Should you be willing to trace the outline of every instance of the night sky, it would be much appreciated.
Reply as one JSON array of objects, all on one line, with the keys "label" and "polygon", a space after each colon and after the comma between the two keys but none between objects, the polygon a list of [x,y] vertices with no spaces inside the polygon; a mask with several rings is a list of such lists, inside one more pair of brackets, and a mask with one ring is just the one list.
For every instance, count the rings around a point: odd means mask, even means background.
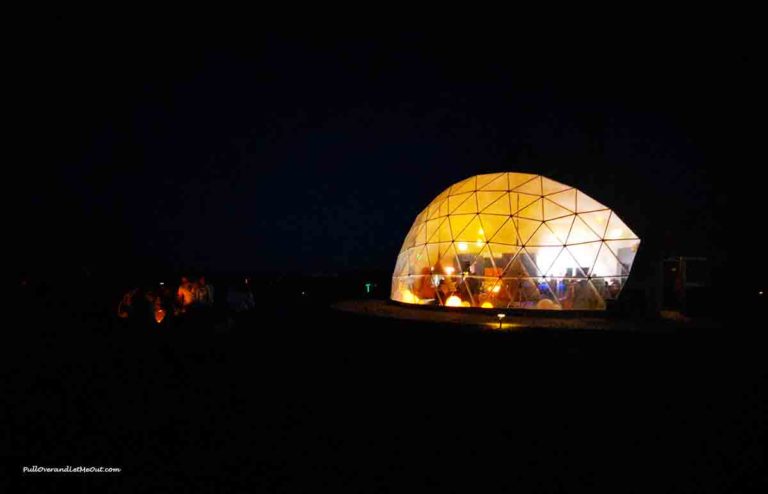
[{"label": "night sky", "polygon": [[111,270],[287,271],[307,274],[393,268],[398,249],[414,218],[431,199],[450,184],[477,173],[517,171],[538,173],[579,188],[615,210],[643,240],[643,256],[704,255],[725,266],[736,261],[731,223],[761,228],[765,221],[746,219],[764,205],[754,167],[759,165],[754,46],[748,31],[703,25],[683,30],[679,24],[536,30],[494,29],[483,26],[397,29],[316,29],[267,30],[263,24],[247,28],[108,20],[93,24],[75,16],[53,16],[40,20],[18,46],[11,107],[19,154],[9,163],[15,180],[9,192],[15,263],[22,270],[65,264]]}]

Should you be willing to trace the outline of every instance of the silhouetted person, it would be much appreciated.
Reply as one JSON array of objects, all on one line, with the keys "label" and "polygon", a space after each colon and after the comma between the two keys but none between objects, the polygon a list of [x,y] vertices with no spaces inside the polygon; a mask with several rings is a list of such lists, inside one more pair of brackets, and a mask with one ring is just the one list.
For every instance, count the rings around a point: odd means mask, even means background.
[{"label": "silhouetted person", "polygon": [[413,290],[416,296],[423,300],[432,300],[436,298],[435,288],[433,284],[431,268],[424,267],[421,272],[422,277],[417,277],[414,283],[414,288]]},{"label": "silhouetted person", "polygon": [[594,295],[588,285],[586,280],[580,280],[572,285],[573,289],[573,309],[589,309],[593,308],[594,302]]},{"label": "silhouetted person", "polygon": [[194,302],[194,286],[186,276],[182,276],[179,287],[177,291],[177,302],[180,313],[185,313],[191,307]]},{"label": "silhouetted person", "polygon": [[135,316],[135,302],[139,289],[137,288],[133,288],[124,293],[118,305],[117,312],[118,317],[122,319],[128,319]]},{"label": "silhouetted person", "polygon": [[194,303],[200,306],[209,308],[213,306],[214,302],[214,289],[212,285],[208,284],[205,277],[201,276],[198,280],[193,289]]}]

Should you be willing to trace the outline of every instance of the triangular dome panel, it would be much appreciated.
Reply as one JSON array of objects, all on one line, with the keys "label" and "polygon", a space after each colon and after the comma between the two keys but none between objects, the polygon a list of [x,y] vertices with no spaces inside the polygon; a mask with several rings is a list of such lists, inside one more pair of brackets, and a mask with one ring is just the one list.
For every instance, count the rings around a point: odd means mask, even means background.
[{"label": "triangular dome panel", "polygon": [[517,192],[535,195],[542,195],[542,184],[541,177],[537,176],[519,186],[512,189]]},{"label": "triangular dome panel", "polygon": [[[477,190],[485,190],[485,187],[493,183],[498,179],[503,178],[505,179],[506,175],[505,173],[496,173],[492,174],[488,174],[478,175],[476,178],[476,184]],[[506,185],[505,187],[499,190],[506,190]]]},{"label": "triangular dome panel", "polygon": [[497,176],[479,188],[479,190],[488,191],[509,191],[507,176],[506,172]]}]

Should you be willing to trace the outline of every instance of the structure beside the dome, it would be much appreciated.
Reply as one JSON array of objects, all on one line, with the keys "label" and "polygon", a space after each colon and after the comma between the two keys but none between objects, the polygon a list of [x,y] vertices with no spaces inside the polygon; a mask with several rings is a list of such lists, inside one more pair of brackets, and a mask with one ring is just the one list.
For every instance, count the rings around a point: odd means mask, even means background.
[{"label": "structure beside the dome", "polygon": [[606,301],[617,298],[628,277],[640,240],[612,210],[576,189],[539,175],[520,173],[496,173],[475,176],[450,186],[435,198],[416,218],[401,248],[393,274],[391,296],[392,300],[412,304],[428,304],[455,307],[586,310],[606,309]]}]

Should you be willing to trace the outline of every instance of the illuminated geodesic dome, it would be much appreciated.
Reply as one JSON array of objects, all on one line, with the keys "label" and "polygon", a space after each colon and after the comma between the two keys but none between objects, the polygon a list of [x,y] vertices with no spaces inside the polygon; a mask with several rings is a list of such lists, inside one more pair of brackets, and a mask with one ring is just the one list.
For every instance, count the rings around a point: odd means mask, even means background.
[{"label": "illuminated geodesic dome", "polygon": [[628,277],[640,240],[612,210],[577,189],[539,175],[520,173],[496,173],[475,176],[450,186],[437,196],[416,218],[401,248],[393,274],[391,299],[404,303],[470,307],[569,310],[605,309],[607,300],[617,298]]}]

